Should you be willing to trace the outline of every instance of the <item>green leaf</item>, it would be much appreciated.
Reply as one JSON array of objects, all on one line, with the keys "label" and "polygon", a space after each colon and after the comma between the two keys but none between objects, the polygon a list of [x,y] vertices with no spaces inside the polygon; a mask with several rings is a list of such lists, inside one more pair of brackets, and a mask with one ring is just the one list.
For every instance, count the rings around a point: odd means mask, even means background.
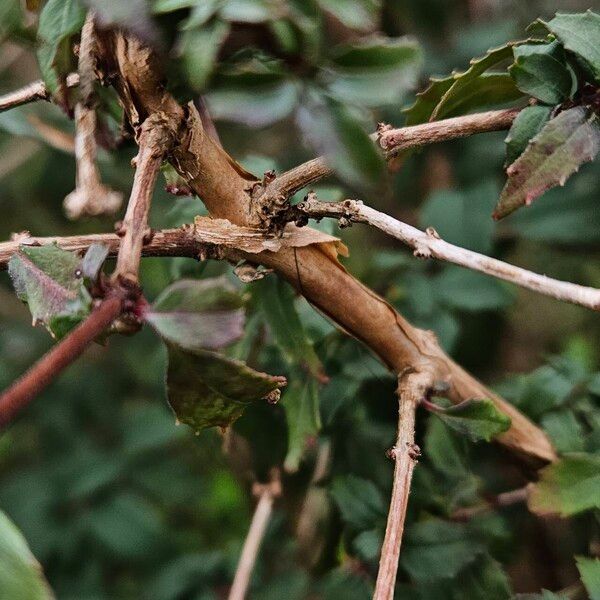
[{"label": "green leaf", "polygon": [[563,457],[557,462],[544,468],[540,473],[540,479],[533,487],[528,502],[530,510],[540,515],[555,514],[567,517],[595,508],[600,508],[600,455],[584,454],[570,454]]},{"label": "green leaf", "polygon": [[[509,77],[504,73],[493,73],[483,76],[486,72],[512,58],[512,52],[513,46],[522,42],[507,44],[498,48],[491,49],[482,57],[471,60],[469,68],[463,72],[453,73],[450,78],[451,84],[443,94],[429,117],[431,121],[468,112],[487,104],[501,104],[517,98],[521,95],[517,88],[508,81]],[[438,89],[442,90],[444,86],[438,85]]]},{"label": "green leaf", "polygon": [[0,3],[0,42],[2,42],[14,32],[22,27],[23,15],[20,0],[5,0]]},{"label": "green leaf", "polygon": [[215,20],[199,29],[189,29],[184,32],[181,39],[182,66],[191,87],[196,91],[200,91],[204,89],[214,69],[216,58],[220,47],[228,35],[230,28],[229,24],[219,20]]},{"label": "green leaf", "polygon": [[225,0],[220,12],[221,16],[225,19],[233,22],[254,23],[261,23],[273,19],[278,8],[277,3],[272,0]]},{"label": "green leaf", "polygon": [[478,557],[476,561],[471,564],[459,574],[456,580],[456,588],[457,593],[453,597],[459,600],[466,598],[470,600],[506,600],[513,598],[509,579],[501,565],[487,554],[483,554]]},{"label": "green leaf", "polygon": [[405,126],[410,126],[423,123],[429,121],[430,117],[444,95],[452,86],[454,82],[453,75],[445,78],[430,78],[430,82],[428,87],[424,91],[417,93],[415,102],[409,107],[402,111],[406,118]]},{"label": "green leaf", "polygon": [[366,41],[336,48],[332,57],[330,67],[325,69],[323,78],[326,86],[332,94],[342,102],[353,103],[369,107],[397,104],[402,101],[405,94],[415,86],[422,59],[422,53],[417,43],[412,40],[404,38],[373,38]]},{"label": "green leaf", "polygon": [[40,43],[37,53],[38,61],[45,83],[53,93],[57,91],[60,81],[68,72],[72,58],[72,54],[70,46],[70,38],[82,28],[85,17],[85,10],[78,0],[49,0],[44,6],[39,18],[38,35]]},{"label": "green leaf", "polygon": [[533,106],[529,106],[520,111],[513,123],[505,140],[506,146],[506,160],[505,165],[508,166],[514,162],[525,150],[530,140],[538,134],[550,117],[552,109],[549,107],[537,105]]},{"label": "green leaf", "polygon": [[440,407],[431,411],[449,427],[476,442],[482,440],[489,442],[496,436],[508,430],[511,424],[511,419],[506,415],[498,410],[490,400],[468,399],[459,404],[445,408]]},{"label": "green leaf", "polygon": [[355,531],[369,530],[384,522],[387,508],[386,503],[379,489],[369,480],[351,474],[334,479],[331,488],[331,493],[341,513],[343,521]]},{"label": "green leaf", "polygon": [[167,397],[170,404],[178,420],[191,426],[195,431],[214,426],[227,427],[240,416],[248,405],[265,397],[270,393],[284,385],[286,379],[255,371],[241,362],[230,359],[213,352],[200,350],[184,351],[168,343]]},{"label": "green leaf", "polygon": [[561,594],[557,594],[548,590],[543,589],[540,594],[518,594],[514,596],[514,600],[569,600],[567,596]]},{"label": "green leaf", "polygon": [[81,262],[81,273],[84,278],[92,282],[96,282],[100,273],[102,267],[109,253],[109,248],[101,243],[93,243],[88,248]]},{"label": "green leaf", "polygon": [[281,403],[285,409],[288,434],[288,451],[284,463],[284,467],[287,472],[292,473],[298,470],[301,460],[309,442],[315,440],[321,427],[321,420],[319,406],[318,383],[313,377],[295,377],[291,375],[291,382],[282,399]]},{"label": "green leaf", "polygon": [[600,558],[594,558],[576,557],[576,562],[580,575],[582,581],[588,593],[591,600],[600,600]]},{"label": "green leaf", "polygon": [[557,41],[548,44],[525,44],[518,46],[513,49],[515,61],[508,71],[513,78],[517,86],[524,94],[532,96],[547,104],[552,105],[558,104],[570,97],[573,86],[573,75],[567,66],[563,46]]},{"label": "green leaf", "polygon": [[297,123],[309,142],[316,152],[324,154],[340,178],[356,189],[381,190],[386,173],[384,161],[374,144],[359,123],[343,104],[315,90],[309,90],[296,112]]},{"label": "green leaf", "polygon": [[419,223],[423,229],[433,227],[445,241],[478,252],[487,254],[492,251],[494,234],[496,225],[489,217],[489,212],[493,207],[498,197],[498,189],[494,182],[485,182],[474,187],[457,190],[439,190],[431,194],[424,204],[420,212]]},{"label": "green leaf", "polygon": [[115,2],[112,0],[82,0],[88,7],[96,11],[98,21],[105,26],[115,26],[129,31],[134,34],[146,43],[155,45],[159,43],[160,35],[158,30],[152,20],[150,14],[150,8],[147,0],[129,0],[125,2]]},{"label": "green leaf", "polygon": [[242,298],[232,285],[223,278],[197,280],[191,279],[180,280],[165,289],[145,313],[144,317],[166,341],[187,350],[206,349],[212,350],[223,347],[240,338],[243,334],[244,315]]},{"label": "green leaf", "polygon": [[429,520],[415,523],[407,529],[400,561],[401,566],[407,571],[411,578],[419,582],[455,577],[461,570],[476,559],[484,550],[483,546],[475,540],[469,538],[467,528],[462,524],[448,522],[437,519]]},{"label": "green leaf", "polygon": [[538,135],[533,138],[524,152],[507,170],[508,178],[494,213],[494,219],[503,218],[521,206],[528,205],[546,191],[558,185],[563,185],[569,176],[578,170],[581,164],[593,160],[600,148],[600,128],[597,117],[582,107],[575,107],[561,113],[545,125]]},{"label": "green leaf", "polygon": [[64,250],[54,244],[43,246],[21,246],[18,252],[11,257],[8,268],[17,296],[22,301],[27,303],[33,318],[33,325],[41,321],[57,339],[62,336],[89,313],[91,306],[89,295],[85,289],[80,270],[81,259],[75,254]]},{"label": "green leaf", "polygon": [[441,301],[448,306],[460,310],[476,312],[490,310],[499,310],[510,305],[512,297],[501,282],[489,276],[458,267],[451,266],[446,268],[440,275],[435,278],[435,290]]},{"label": "green leaf", "polygon": [[242,123],[252,127],[264,127],[289,116],[296,106],[298,99],[298,84],[292,80],[277,66],[264,65],[252,60],[225,71],[221,71],[205,96],[213,118],[227,120]]},{"label": "green leaf", "polygon": [[164,14],[187,8],[192,8],[197,4],[197,0],[154,0],[152,7],[152,12],[156,14]]},{"label": "green leaf", "polygon": [[378,24],[378,18],[380,11],[380,0],[317,0],[321,9],[329,13],[346,26],[352,29],[370,31],[376,28]]},{"label": "green leaf", "polygon": [[567,409],[545,414],[540,421],[542,428],[548,433],[555,448],[559,453],[574,452],[584,452],[585,433],[582,426],[577,419],[571,409]]},{"label": "green leaf", "polygon": [[4,512],[0,511],[0,597],[7,600],[50,600],[54,597],[43,575],[42,569],[30,550],[25,539],[21,533],[9,519]]},{"label": "green leaf", "polygon": [[293,367],[300,367],[305,369],[314,377],[318,379],[322,378],[323,368],[311,342],[308,337],[295,306],[295,293],[291,286],[278,277],[267,277],[255,283],[256,290],[259,295],[259,305],[277,345],[282,351],[287,362]]},{"label": "green leaf", "polygon": [[544,24],[548,29],[564,46],[568,50],[574,53],[593,75],[597,82],[600,82],[600,15],[589,10],[585,13],[571,14],[558,14],[549,22]]}]

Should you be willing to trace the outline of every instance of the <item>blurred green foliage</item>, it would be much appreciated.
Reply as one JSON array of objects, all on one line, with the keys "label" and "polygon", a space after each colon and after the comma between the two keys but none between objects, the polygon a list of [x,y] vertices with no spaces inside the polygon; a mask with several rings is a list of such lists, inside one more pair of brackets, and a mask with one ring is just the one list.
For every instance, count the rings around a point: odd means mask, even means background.
[{"label": "blurred green foliage", "polygon": [[[282,469],[284,496],[276,505],[252,579],[251,598],[369,599],[376,574],[391,487],[392,466],[384,454],[396,438],[395,380],[360,343],[348,338],[271,274],[261,281],[241,285],[227,264],[167,258],[143,260],[143,290],[151,301],[179,278],[203,279],[223,275],[247,298],[245,335],[227,349],[228,356],[269,374],[286,375],[290,384],[277,405],[255,402],[224,436],[214,428],[199,433],[178,425],[165,400],[166,351],[149,327],[130,339],[112,336],[107,347],[97,345],[46,390],[0,437],[0,508],[20,528],[59,600],[206,600],[226,597],[253,510],[252,481],[267,481],[273,467]],[[321,200],[338,199],[357,190],[376,208],[423,227],[433,226],[447,241],[557,277],[600,288],[600,165],[596,162],[537,202],[496,225],[489,217],[503,185],[504,133],[488,134],[442,144],[400,157],[399,171],[386,188],[379,187],[383,165],[376,152],[364,156],[365,139],[377,122],[425,121],[436,106],[426,102],[456,86],[475,90],[475,105],[446,104],[441,116],[537,93],[541,101],[558,99],[530,88],[530,74],[544,61],[520,45],[521,75],[479,79],[477,62],[461,77],[440,80],[412,112],[402,113],[431,77],[466,69],[473,56],[492,62],[513,60],[512,46],[487,55],[487,50],[524,37],[524,28],[535,18],[551,19],[555,10],[581,11],[590,7],[584,2],[485,0],[287,0],[161,0],[120,3],[89,0],[107,23],[121,23],[162,50],[171,88],[182,102],[203,93],[226,149],[252,172],[281,171],[322,152],[336,158],[337,176],[316,188]],[[529,508],[574,516],[567,521],[534,515],[521,505],[478,511],[466,523],[455,518],[459,510],[481,509],[496,494],[523,486],[532,476],[494,444],[473,443],[424,410],[418,410],[417,441],[424,453],[415,471],[396,596],[403,599],[507,599],[515,593],[540,593],[543,588],[597,598],[599,525],[597,457],[600,450],[600,328],[596,314],[559,303],[458,268],[417,260],[394,242],[362,227],[341,231],[332,223],[322,223],[345,241],[352,252],[345,265],[417,325],[435,331],[446,351],[477,375],[498,382],[497,390],[547,431],[564,461],[542,476],[544,484]],[[74,160],[59,142],[72,134],[73,124],[58,107],[44,102],[0,114],[0,198],[2,239],[25,229],[39,236],[111,231],[113,222],[105,217],[70,223],[62,213],[62,200],[74,187]],[[0,83],[6,92],[39,76],[34,57],[36,49],[59,82],[75,61],[63,52],[82,21],[83,5],[70,0],[58,25],[50,27],[53,44],[35,42],[38,16],[15,0],[0,1]],[[46,332],[30,327],[29,316],[12,292],[7,274],[0,274],[0,386],[6,387],[52,344]],[[158,188],[152,210],[152,227],[173,227],[204,211],[198,198],[176,198]],[[130,142],[98,156],[103,180],[128,193],[134,144]],[[108,132],[116,133],[119,110],[110,94],[100,96]],[[559,62],[562,84],[551,92],[568,98],[567,67]],[[525,141],[540,130],[547,114],[526,124]],[[525,149],[513,130],[513,159]],[[0,586],[0,599],[14,600]]]}]

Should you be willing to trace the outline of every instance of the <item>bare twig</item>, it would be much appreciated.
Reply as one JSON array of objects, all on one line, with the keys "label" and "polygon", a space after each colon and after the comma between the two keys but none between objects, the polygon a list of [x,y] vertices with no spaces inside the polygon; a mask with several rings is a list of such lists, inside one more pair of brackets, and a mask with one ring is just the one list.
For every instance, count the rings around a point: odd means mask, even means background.
[{"label": "bare twig", "polygon": [[139,137],[139,151],[136,161],[136,172],[128,206],[122,226],[122,230],[124,234],[123,241],[120,247],[115,272],[115,278],[128,281],[135,284],[138,280],[139,265],[143,247],[150,234],[148,227],[148,219],[153,191],[163,158],[168,150],[172,139],[172,133],[161,113],[156,113],[146,119],[142,125]]},{"label": "bare twig", "polygon": [[383,128],[379,137],[379,144],[389,157],[394,156],[402,150],[465,137],[480,133],[504,130],[509,128],[521,109],[507,109],[479,113],[435,121],[413,126],[393,129],[389,128]]},{"label": "bare twig", "polygon": [[483,514],[493,509],[505,507],[525,502],[527,501],[531,488],[530,484],[520,488],[501,493],[493,497],[489,498],[484,503],[474,506],[458,508],[451,516],[451,519],[457,521],[466,521],[480,514]]},{"label": "bare twig", "polygon": [[[394,157],[402,150],[468,136],[479,133],[508,129],[519,112],[518,108],[480,113],[395,129],[383,127],[380,132],[372,135],[373,140],[377,140],[389,159]],[[333,173],[333,169],[328,164],[325,157],[318,157],[302,164],[276,177],[265,189],[255,201],[261,205],[281,198],[288,198],[296,192]]]},{"label": "bare twig", "polygon": [[69,365],[79,357],[88,345],[110,325],[112,321],[118,317],[121,312],[123,304],[123,298],[117,295],[111,295],[102,301],[83,322],[57,344],[34,365],[20,378],[13,383],[0,397],[0,426],[4,426],[12,420],[18,412],[22,409]]},{"label": "bare twig", "polygon": [[272,513],[274,501],[281,493],[281,485],[278,475],[274,475],[271,482],[265,485],[255,484],[254,494],[259,497],[248,533],[246,537],[232,586],[229,593],[228,600],[245,600],[252,572]]},{"label": "bare twig", "polygon": [[68,217],[75,220],[83,216],[95,216],[115,213],[122,205],[122,195],[102,184],[96,161],[96,119],[94,85],[95,77],[95,52],[94,11],[89,11],[82,30],[79,54],[80,98],[75,108],[75,131],[76,189],[65,197],[64,204],[65,211]]},{"label": "bare twig", "polygon": [[[52,97],[42,80],[38,80],[10,93],[0,96],[0,112],[14,108],[22,105],[40,100],[48,101]],[[72,73],[67,76],[66,83],[68,88],[76,87],[79,83],[79,74]]]},{"label": "bare twig", "polygon": [[593,288],[550,278],[481,254],[451,244],[441,239],[433,228],[429,228],[424,232],[406,223],[399,221],[356,200],[346,200],[342,202],[318,202],[313,194],[309,194],[306,200],[293,207],[291,212],[313,218],[332,217],[339,218],[342,224],[357,222],[367,223],[398,239],[408,246],[414,249],[414,255],[420,258],[436,258],[492,276],[544,295],[563,301],[583,306],[595,310],[600,310],[600,290]]},{"label": "bare twig", "polygon": [[435,381],[431,372],[423,372],[412,372],[400,377],[398,386],[399,408],[398,434],[395,445],[389,452],[390,457],[395,460],[393,486],[384,541],[382,547],[379,568],[373,600],[393,600],[396,577],[412,475],[415,465],[420,454],[420,450],[414,441],[415,415],[416,408]]}]

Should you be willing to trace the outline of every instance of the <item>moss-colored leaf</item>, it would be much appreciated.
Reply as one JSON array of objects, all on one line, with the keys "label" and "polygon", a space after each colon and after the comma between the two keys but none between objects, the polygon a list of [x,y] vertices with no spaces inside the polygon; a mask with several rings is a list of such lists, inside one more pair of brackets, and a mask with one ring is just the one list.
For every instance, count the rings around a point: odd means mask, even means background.
[{"label": "moss-colored leaf", "polygon": [[166,288],[144,315],[145,320],[149,322],[165,340],[184,349],[215,349],[225,346],[241,337],[243,333],[244,315],[242,308],[243,303],[240,295],[225,279],[181,280]]},{"label": "moss-colored leaf", "polygon": [[461,434],[467,436],[474,441],[484,440],[489,442],[492,438],[509,429],[511,422],[510,418],[498,410],[490,400],[479,400],[471,399],[447,408],[437,408],[433,413],[447,425]]},{"label": "moss-colored leaf", "polygon": [[585,13],[571,14],[558,14],[550,21],[544,24],[552,34],[558,38],[567,50],[573,52],[583,65],[585,65],[597,81],[600,82],[600,15],[590,10]]},{"label": "moss-colored leaf", "polygon": [[576,562],[580,575],[582,581],[588,593],[591,600],[600,600],[600,558],[594,558],[576,557]]},{"label": "moss-colored leaf", "polygon": [[567,66],[563,46],[557,42],[547,44],[524,44],[513,48],[515,63],[508,69],[517,86],[524,94],[532,96],[546,104],[553,105],[561,103],[570,96],[573,86],[573,78],[572,73]]},{"label": "moss-colored leaf", "polygon": [[526,149],[530,140],[538,134],[549,119],[552,108],[539,105],[534,106],[529,106],[520,111],[513,123],[505,140],[506,146],[506,160],[505,165],[508,166],[514,162]]},{"label": "moss-colored leaf", "polygon": [[31,552],[24,537],[4,513],[0,511],[0,598],[8,600],[50,600],[54,597],[43,575],[41,567]]},{"label": "moss-colored leaf", "polygon": [[94,282],[96,281],[100,273],[100,271],[109,253],[109,248],[102,244],[98,243],[94,243],[89,246],[81,262],[81,272],[83,277],[88,280]]},{"label": "moss-colored leaf", "polygon": [[168,343],[167,393],[169,402],[178,420],[191,426],[195,431],[214,426],[227,427],[240,416],[248,405],[259,400],[284,385],[286,379],[255,371],[244,364],[213,352],[202,350],[184,351]]},{"label": "moss-colored leaf", "polygon": [[520,207],[529,204],[546,191],[558,185],[563,185],[568,177],[579,169],[581,164],[593,160],[600,148],[600,127],[597,117],[583,107],[576,107],[565,111],[546,123],[538,135],[533,138],[524,152],[507,170],[508,178],[494,213],[494,218],[501,219]]},{"label": "moss-colored leaf", "polygon": [[355,531],[369,530],[384,522],[387,508],[386,503],[379,489],[369,480],[352,475],[345,475],[335,479],[331,487],[331,493],[341,513],[343,521]]},{"label": "moss-colored leaf", "polygon": [[544,468],[540,473],[540,479],[533,487],[528,501],[529,509],[538,514],[556,514],[567,517],[595,508],[600,508],[600,456],[596,455],[575,453],[564,456],[557,462]]}]

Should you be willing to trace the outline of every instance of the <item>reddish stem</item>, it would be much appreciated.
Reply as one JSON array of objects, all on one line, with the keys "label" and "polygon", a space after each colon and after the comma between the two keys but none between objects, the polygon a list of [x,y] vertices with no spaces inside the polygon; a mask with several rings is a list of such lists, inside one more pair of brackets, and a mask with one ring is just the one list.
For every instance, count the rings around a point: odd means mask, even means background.
[{"label": "reddish stem", "polygon": [[9,423],[16,415],[22,409],[69,365],[79,357],[90,343],[110,325],[112,321],[121,314],[123,306],[123,299],[116,295],[111,295],[101,302],[82,323],[59,342],[24,374],[11,385],[0,397],[0,427]]}]

